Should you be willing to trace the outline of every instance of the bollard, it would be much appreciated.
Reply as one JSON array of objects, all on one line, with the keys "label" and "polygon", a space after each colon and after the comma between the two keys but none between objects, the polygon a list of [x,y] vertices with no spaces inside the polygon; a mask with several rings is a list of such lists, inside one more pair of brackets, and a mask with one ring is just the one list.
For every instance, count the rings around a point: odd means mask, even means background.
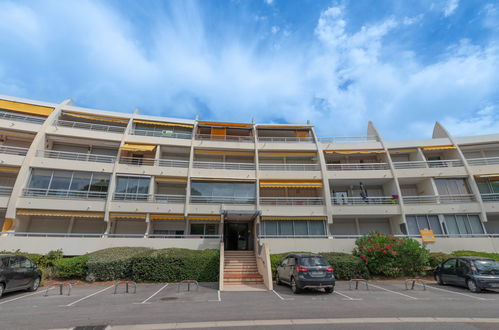
[{"label": "bollard", "polygon": [[364,279],[351,279],[349,282],[349,289],[352,290],[352,282],[355,282],[355,290],[358,290],[359,286],[359,282],[361,282],[365,283],[366,290],[369,290],[368,281]]},{"label": "bollard", "polygon": [[195,284],[196,286],[196,291],[200,290],[199,289],[199,285],[197,281],[195,280],[182,280],[184,281],[179,281],[177,287],[177,292],[180,292],[180,288],[182,284],[186,283],[187,285],[187,291],[190,291],[190,288],[191,284]]},{"label": "bollard", "polygon": [[411,290],[414,290],[415,284],[418,283],[422,285],[423,286],[423,290],[426,290],[426,286],[424,282],[420,279],[414,278],[416,279],[406,279],[405,282],[405,289],[408,290],[409,290],[409,283],[411,283]]}]

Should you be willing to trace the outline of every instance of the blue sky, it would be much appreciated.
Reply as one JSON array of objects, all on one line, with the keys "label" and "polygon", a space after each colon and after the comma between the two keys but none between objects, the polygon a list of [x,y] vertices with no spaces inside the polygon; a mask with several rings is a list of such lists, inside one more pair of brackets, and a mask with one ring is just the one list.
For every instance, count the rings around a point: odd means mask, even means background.
[{"label": "blue sky", "polygon": [[131,112],[138,107],[145,114],[192,118],[198,114],[201,120],[270,123],[304,123],[311,120],[320,136],[365,136],[367,121],[372,120],[386,139],[408,139],[430,137],[434,121],[440,121],[455,136],[499,133],[499,0],[458,0],[386,1],[378,0],[324,1],[320,0],[134,1],[0,1],[0,94],[57,102],[71,97],[76,105],[114,111]]}]

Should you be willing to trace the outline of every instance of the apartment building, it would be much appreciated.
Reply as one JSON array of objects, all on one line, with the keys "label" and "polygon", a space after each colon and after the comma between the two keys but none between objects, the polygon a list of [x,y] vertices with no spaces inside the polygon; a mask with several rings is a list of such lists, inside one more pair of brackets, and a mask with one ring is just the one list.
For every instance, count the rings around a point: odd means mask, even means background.
[{"label": "apartment building", "polygon": [[57,104],[0,95],[0,249],[17,249],[41,252],[61,248],[68,254],[77,254],[114,246],[182,247],[198,249],[222,247],[227,250],[254,250],[265,243],[270,251],[351,251],[356,237],[374,230],[395,235],[408,235],[418,238],[420,229],[432,229],[438,241],[429,248],[442,251],[465,248],[498,250],[499,222],[499,134],[453,137],[437,122],[431,139],[385,142],[372,123],[368,124],[367,135],[360,137],[317,137],[312,125],[290,125],[216,122],[159,117],[88,109],[72,105],[70,100]]}]

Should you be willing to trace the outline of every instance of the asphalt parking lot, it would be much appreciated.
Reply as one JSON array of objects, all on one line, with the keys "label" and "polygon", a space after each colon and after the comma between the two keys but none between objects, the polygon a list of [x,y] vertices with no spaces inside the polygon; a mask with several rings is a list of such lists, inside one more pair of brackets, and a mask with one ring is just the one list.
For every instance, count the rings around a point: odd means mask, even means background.
[{"label": "asphalt parking lot", "polygon": [[418,283],[413,290],[406,290],[404,281],[370,281],[367,290],[364,284],[350,290],[348,282],[338,281],[334,293],[307,291],[295,296],[287,286],[275,286],[273,291],[247,292],[219,292],[217,283],[200,283],[198,290],[194,285],[189,292],[185,284],[179,289],[177,284],[171,283],[137,284],[136,293],[125,293],[122,284],[114,294],[114,285],[78,285],[73,287],[70,295],[59,295],[59,288],[50,288],[45,296],[45,287],[34,293],[22,292],[5,294],[0,300],[0,329],[42,329],[69,328],[79,326],[111,325],[113,329],[127,329],[126,325],[147,324],[157,324],[143,329],[212,327],[225,328],[244,327],[277,328],[322,328],[339,321],[346,328],[362,328],[369,323],[371,329],[377,326],[381,329],[407,327],[431,323],[435,329],[498,329],[499,294],[495,291],[487,291],[477,294],[472,293],[463,288],[426,283],[426,290]]}]

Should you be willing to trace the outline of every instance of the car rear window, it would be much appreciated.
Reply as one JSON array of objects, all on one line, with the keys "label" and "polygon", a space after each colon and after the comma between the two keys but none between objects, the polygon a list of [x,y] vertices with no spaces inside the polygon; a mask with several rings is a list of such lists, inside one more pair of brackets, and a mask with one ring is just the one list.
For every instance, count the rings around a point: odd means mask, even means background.
[{"label": "car rear window", "polygon": [[327,266],[328,264],[324,258],[323,257],[315,256],[311,256],[309,257],[302,257],[300,260],[300,264],[303,266],[307,266],[311,267],[316,266]]},{"label": "car rear window", "polygon": [[474,260],[474,264],[479,274],[488,275],[499,275],[499,262],[495,260],[490,260],[484,259],[486,260]]}]

